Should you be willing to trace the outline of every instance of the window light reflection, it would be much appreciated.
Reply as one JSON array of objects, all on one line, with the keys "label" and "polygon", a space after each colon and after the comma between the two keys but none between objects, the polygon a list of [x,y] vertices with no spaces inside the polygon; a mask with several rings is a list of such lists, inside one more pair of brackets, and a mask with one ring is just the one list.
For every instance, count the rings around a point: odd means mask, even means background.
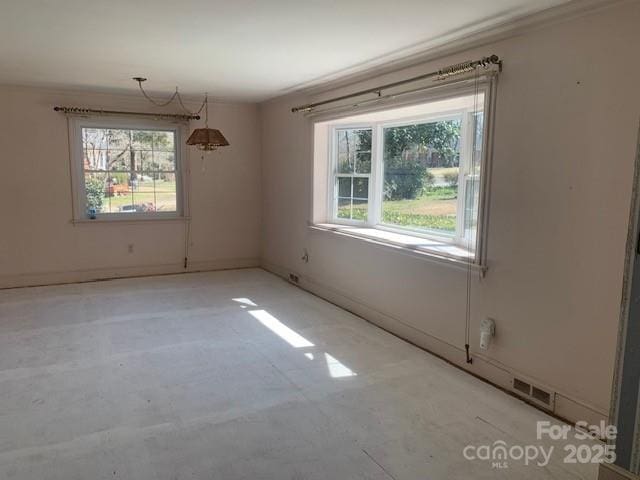
[{"label": "window light reflection", "polygon": [[242,297],[240,298],[233,298],[232,300],[238,303],[239,303],[250,306],[257,306],[251,299]]},{"label": "window light reflection", "polygon": [[282,323],[266,311],[264,310],[252,310],[248,312],[260,322],[295,348],[312,347],[315,345]]},{"label": "window light reflection", "polygon": [[358,375],[335,358],[325,352],[325,358],[330,374],[332,378],[339,378],[355,376]]}]

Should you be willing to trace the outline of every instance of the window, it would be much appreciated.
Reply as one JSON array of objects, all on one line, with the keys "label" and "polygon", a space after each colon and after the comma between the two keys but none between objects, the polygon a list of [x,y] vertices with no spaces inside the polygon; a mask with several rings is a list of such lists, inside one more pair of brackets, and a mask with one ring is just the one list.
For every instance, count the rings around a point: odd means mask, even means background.
[{"label": "window", "polygon": [[337,217],[343,219],[359,220],[366,221],[368,217],[369,184],[371,175],[371,159],[372,129],[335,129],[336,148],[335,183],[337,211]]},{"label": "window", "polygon": [[76,119],[73,126],[74,150],[74,184],[76,203],[75,219],[99,218],[115,220],[120,219],[177,217],[182,215],[180,157],[181,129],[172,124],[148,123],[134,123]]},{"label": "window", "polygon": [[[346,231],[406,245],[479,263],[478,246],[481,228],[483,175],[485,168],[485,148],[487,133],[485,112],[490,90],[487,85],[477,91],[467,90],[414,105],[383,110],[315,124],[315,176],[319,179],[326,164],[326,213],[316,203],[324,197],[314,192],[314,223],[350,227]],[[315,189],[324,188],[314,181]]]}]

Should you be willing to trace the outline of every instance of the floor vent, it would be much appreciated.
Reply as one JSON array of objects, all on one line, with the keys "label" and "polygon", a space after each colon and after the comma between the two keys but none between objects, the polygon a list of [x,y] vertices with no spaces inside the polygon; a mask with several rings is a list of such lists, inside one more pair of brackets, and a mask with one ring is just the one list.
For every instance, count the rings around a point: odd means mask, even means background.
[{"label": "floor vent", "polygon": [[530,396],[531,394],[531,385],[528,383],[516,378],[514,378],[513,383],[513,388],[521,393],[526,394],[524,395]]},{"label": "floor vent", "polygon": [[554,407],[553,403],[554,397],[552,393],[521,379],[514,377],[512,386],[514,391],[519,395],[536,404],[541,406],[552,411]]},{"label": "floor vent", "polygon": [[551,403],[551,395],[550,393],[538,388],[534,386],[533,388],[532,386],[532,394],[531,392],[532,397],[546,405],[550,405]]}]

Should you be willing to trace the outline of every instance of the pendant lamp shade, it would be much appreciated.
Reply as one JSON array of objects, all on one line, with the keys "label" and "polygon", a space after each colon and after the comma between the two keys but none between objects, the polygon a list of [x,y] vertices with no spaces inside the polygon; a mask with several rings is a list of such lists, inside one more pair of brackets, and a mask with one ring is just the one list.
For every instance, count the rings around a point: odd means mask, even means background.
[{"label": "pendant lamp shade", "polygon": [[209,151],[215,150],[217,147],[228,146],[229,143],[221,132],[217,129],[213,129],[206,127],[208,128],[199,128],[194,130],[186,141],[187,145],[192,145],[197,146],[200,150]]}]

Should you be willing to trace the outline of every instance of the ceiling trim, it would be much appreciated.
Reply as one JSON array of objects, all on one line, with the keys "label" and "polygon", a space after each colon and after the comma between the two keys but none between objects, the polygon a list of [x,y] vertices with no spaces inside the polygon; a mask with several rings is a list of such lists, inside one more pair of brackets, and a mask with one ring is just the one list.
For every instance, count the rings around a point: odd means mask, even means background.
[{"label": "ceiling trim", "polygon": [[[154,106],[144,99],[138,90],[131,90],[70,86],[42,85],[26,83],[18,84],[0,82],[0,89],[11,91],[15,93],[37,93],[42,96],[60,99],[55,102],[63,101],[73,105],[79,97],[85,98],[82,102],[90,102],[90,105],[97,107],[101,105],[108,109],[114,99],[133,106],[140,105],[146,105],[157,110],[161,113],[172,109],[174,103],[164,107]],[[254,106],[260,103],[254,101],[219,98],[209,96],[209,105],[243,105]],[[202,97],[194,94],[181,94],[184,103],[198,108],[202,103]],[[165,99],[170,96],[167,92],[151,91],[151,96],[156,97],[160,100]],[[63,99],[70,96],[70,100]]]},{"label": "ceiling trim", "polygon": [[627,3],[636,0],[572,0],[568,3],[518,17],[503,18],[498,24],[490,20],[459,29],[439,38],[411,46],[327,75],[285,89],[260,103],[267,103],[293,93],[304,95],[318,95],[337,88],[346,87],[359,82],[440,58],[474,48],[566,21],[623,3]]}]

